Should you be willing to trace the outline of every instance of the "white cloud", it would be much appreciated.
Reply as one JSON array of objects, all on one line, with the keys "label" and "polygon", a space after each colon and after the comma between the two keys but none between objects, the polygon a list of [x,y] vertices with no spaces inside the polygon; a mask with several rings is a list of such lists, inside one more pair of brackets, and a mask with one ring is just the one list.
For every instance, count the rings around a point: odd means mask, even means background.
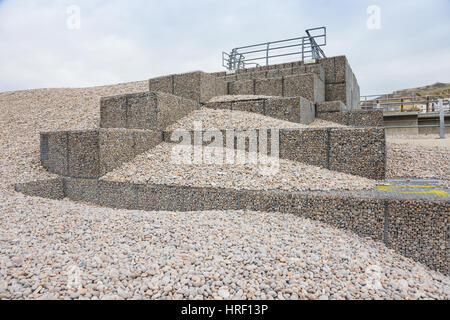
[{"label": "white cloud", "polygon": [[[381,1],[303,1],[290,0],[282,1],[232,1],[222,2],[202,0],[189,1],[107,0],[54,1],[46,0],[2,0],[0,4],[0,91],[42,87],[88,86],[147,79],[159,75],[196,70],[213,71],[221,70],[221,52],[236,46],[302,35],[305,28],[326,25],[329,31],[328,46],[324,49],[328,56],[346,54],[360,82],[362,93],[370,94],[441,81],[450,81],[450,44],[447,39],[450,31],[450,23],[447,16],[450,6],[447,0]],[[366,26],[367,15],[366,8],[374,3],[382,8],[382,30],[368,30]],[[66,10],[69,5],[78,5],[81,9],[81,30],[68,30],[66,24],[67,15]]]}]

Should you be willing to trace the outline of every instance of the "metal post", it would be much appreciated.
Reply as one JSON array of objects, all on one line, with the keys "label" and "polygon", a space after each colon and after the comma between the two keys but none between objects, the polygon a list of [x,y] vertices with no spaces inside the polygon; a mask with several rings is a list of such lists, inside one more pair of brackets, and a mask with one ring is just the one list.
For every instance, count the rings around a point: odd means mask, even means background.
[{"label": "metal post", "polygon": [[444,104],[442,99],[439,100],[440,112],[440,139],[445,139],[445,119],[444,108]]},{"label": "metal post", "polygon": [[266,66],[270,65],[269,64],[269,57],[270,43],[267,43],[266,58]]},{"label": "metal post", "polygon": [[302,60],[304,63],[305,57],[305,50],[304,52],[305,44],[305,38],[302,38]]}]

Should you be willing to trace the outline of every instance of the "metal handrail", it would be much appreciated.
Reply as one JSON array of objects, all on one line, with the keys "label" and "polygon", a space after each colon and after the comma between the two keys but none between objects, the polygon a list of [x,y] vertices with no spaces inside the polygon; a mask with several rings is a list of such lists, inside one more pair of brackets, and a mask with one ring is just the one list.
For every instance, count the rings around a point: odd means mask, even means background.
[{"label": "metal handrail", "polygon": [[[326,46],[326,27],[319,27],[306,30],[307,36],[269,42],[235,48],[229,54],[225,52],[222,53],[222,66],[229,70],[233,70],[246,68],[247,65],[252,65],[261,66],[256,61],[264,60],[267,67],[269,65],[270,59],[275,58],[302,54],[302,62],[309,58],[313,59],[324,58],[326,57],[321,47]],[[272,55],[269,53],[278,50],[289,49],[291,48],[296,48],[295,52],[289,52]],[[285,44],[275,47],[270,47],[275,44]],[[318,34],[314,35],[313,32],[321,32]],[[293,44],[286,44],[289,42],[296,42]],[[264,53],[264,55],[258,55],[258,53]]]},{"label": "metal handrail", "polygon": [[[387,95],[372,95],[370,96],[362,96],[360,103],[361,108],[366,109],[383,109],[386,111],[396,111],[392,109],[398,109],[399,112],[406,112],[410,111],[415,112],[424,112],[420,109],[424,108],[426,113],[434,112],[440,99],[430,99],[430,96],[422,97],[427,99],[425,100],[416,100],[416,96],[414,95],[410,98],[394,98]],[[444,107],[450,108],[450,101],[447,97],[447,99],[443,99]],[[369,98],[376,98],[372,100],[366,100]],[[408,109],[411,107],[411,110]]]}]

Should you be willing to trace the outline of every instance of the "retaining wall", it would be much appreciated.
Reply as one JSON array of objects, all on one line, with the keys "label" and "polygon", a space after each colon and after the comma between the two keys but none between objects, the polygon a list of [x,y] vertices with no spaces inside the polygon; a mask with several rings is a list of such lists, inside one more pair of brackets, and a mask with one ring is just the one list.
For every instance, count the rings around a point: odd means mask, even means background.
[{"label": "retaining wall", "polygon": [[100,110],[101,115],[100,128],[121,128],[151,130],[162,130],[171,124],[186,116],[193,111],[199,108],[199,104],[195,101],[168,94],[161,92],[144,92],[140,93],[123,95],[102,98]]},{"label": "retaining wall", "polygon": [[228,94],[227,85],[223,79],[219,79],[213,75],[199,71],[189,73],[172,75],[151,79],[149,81],[149,91],[157,91],[171,94],[193,100],[200,103],[205,103],[214,97]]},{"label": "retaining wall", "polygon": [[40,138],[40,154],[42,166],[53,173],[65,176],[78,177],[99,177],[100,173],[99,158],[100,149],[99,142],[99,133],[97,129],[90,131],[72,131],[49,133],[41,133]]},{"label": "retaining wall", "polygon": [[[384,180],[386,175],[386,149],[385,130],[381,128],[322,128],[318,129],[279,129],[279,154],[280,158],[322,167],[328,169],[377,180]],[[245,145],[248,152],[249,136],[250,131],[233,131],[221,130],[222,146],[230,147],[227,143],[227,133],[232,135],[233,147],[238,150],[239,145]],[[195,135],[203,138],[204,132],[195,132],[191,131],[187,141],[172,141],[172,132],[165,132],[163,138],[165,142],[193,145]],[[259,130],[255,130],[256,140],[258,144],[258,152],[260,147]],[[271,136],[268,135],[267,144],[267,151],[271,146]],[[238,139],[244,139],[244,143],[238,144]],[[203,145],[208,145],[210,141],[203,141]],[[218,143],[215,139],[212,143]]]},{"label": "retaining wall", "polygon": [[15,185],[15,190],[31,196],[58,199],[68,198],[77,201],[82,201],[108,207],[135,210],[158,211],[176,211],[180,212],[214,210],[248,210],[266,212],[278,212],[295,214],[307,218],[320,221],[339,228],[349,230],[363,237],[370,237],[376,241],[383,242],[389,247],[406,256],[422,263],[449,276],[449,222],[450,202],[446,200],[397,199],[392,194],[378,194],[372,191],[312,192],[257,191],[210,188],[196,188],[187,186],[143,185],[83,179],[62,178],[54,180]]},{"label": "retaining wall", "polygon": [[340,101],[333,101],[331,102],[325,102],[316,104],[316,117],[320,119],[342,124],[347,126],[356,127],[384,127],[384,118],[382,110],[348,110],[344,104]]},{"label": "retaining wall", "polygon": [[249,100],[207,103],[203,106],[213,109],[224,109],[238,111],[252,112],[283,120],[307,125],[311,123],[315,120],[315,111],[314,104],[310,101],[302,97],[295,97],[293,98],[273,98]]},{"label": "retaining wall", "polygon": [[89,131],[76,131],[45,133],[41,133],[41,164],[48,170],[53,173],[68,177],[87,178],[97,178],[114,169],[124,163],[130,161],[138,155],[149,150],[162,142],[162,132],[149,130],[111,129],[100,129]]},{"label": "retaining wall", "polygon": [[312,73],[308,74],[304,74],[292,75],[274,78],[246,80],[241,80],[233,82],[229,82],[228,87],[228,93],[231,95],[252,95],[269,96],[292,97],[302,97],[314,102],[315,103],[319,103],[325,101],[325,89],[323,81],[315,74]]},{"label": "retaining wall", "polygon": [[238,70],[233,74],[228,74],[224,72],[211,73],[217,78],[232,83],[236,81],[263,79],[281,77],[287,77],[292,75],[310,73],[316,74],[324,83],[325,101],[342,101],[351,110],[356,110],[360,109],[360,89],[356,78],[345,56],[318,59],[316,64],[304,64],[304,62],[297,62],[280,64],[261,67]]},{"label": "retaining wall", "polygon": [[309,64],[305,65],[300,62],[291,63],[279,64],[267,66],[236,70],[233,74],[228,74],[225,72],[211,73],[216,77],[230,83],[237,81],[253,80],[258,79],[263,79],[276,78],[285,76],[298,75],[310,73],[314,73],[323,81],[325,81],[325,73],[324,69],[321,64]]}]

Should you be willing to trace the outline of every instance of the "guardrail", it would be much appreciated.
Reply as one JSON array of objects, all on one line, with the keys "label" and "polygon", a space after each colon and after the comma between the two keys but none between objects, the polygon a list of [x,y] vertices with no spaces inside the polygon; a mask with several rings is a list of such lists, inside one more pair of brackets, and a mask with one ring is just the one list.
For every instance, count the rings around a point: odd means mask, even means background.
[{"label": "guardrail", "polygon": [[444,111],[449,111],[450,99],[438,99],[427,96],[421,100],[417,100],[415,96],[410,98],[393,98],[388,96],[372,95],[370,96],[362,96],[361,98],[360,105],[362,109],[383,109],[384,111],[397,112],[419,112],[424,113],[439,112],[439,104],[440,100],[443,100],[444,107]]},{"label": "guardrail", "polygon": [[230,70],[244,69],[248,66],[260,66],[259,62],[263,61],[267,67],[271,59],[297,55],[301,55],[301,61],[308,59],[312,60],[326,57],[321,47],[326,46],[326,27],[319,27],[306,30],[307,36],[258,44],[234,48],[230,53],[222,52],[222,66]]},{"label": "guardrail", "polygon": [[[450,115],[450,99],[426,99],[428,100],[414,101],[407,102],[410,104],[412,103],[412,110],[406,110],[409,111],[416,112],[423,115],[439,115],[439,125],[425,125],[403,126],[385,126],[389,129],[410,129],[433,128],[440,128],[440,138],[445,140],[445,128],[450,127],[450,125],[445,125],[445,118],[446,114]],[[374,101],[361,101],[361,108],[367,110],[380,109],[387,113],[398,111],[400,106],[400,113],[405,112],[404,108],[405,108],[406,101],[394,102],[388,102],[380,103],[379,99]]]}]

